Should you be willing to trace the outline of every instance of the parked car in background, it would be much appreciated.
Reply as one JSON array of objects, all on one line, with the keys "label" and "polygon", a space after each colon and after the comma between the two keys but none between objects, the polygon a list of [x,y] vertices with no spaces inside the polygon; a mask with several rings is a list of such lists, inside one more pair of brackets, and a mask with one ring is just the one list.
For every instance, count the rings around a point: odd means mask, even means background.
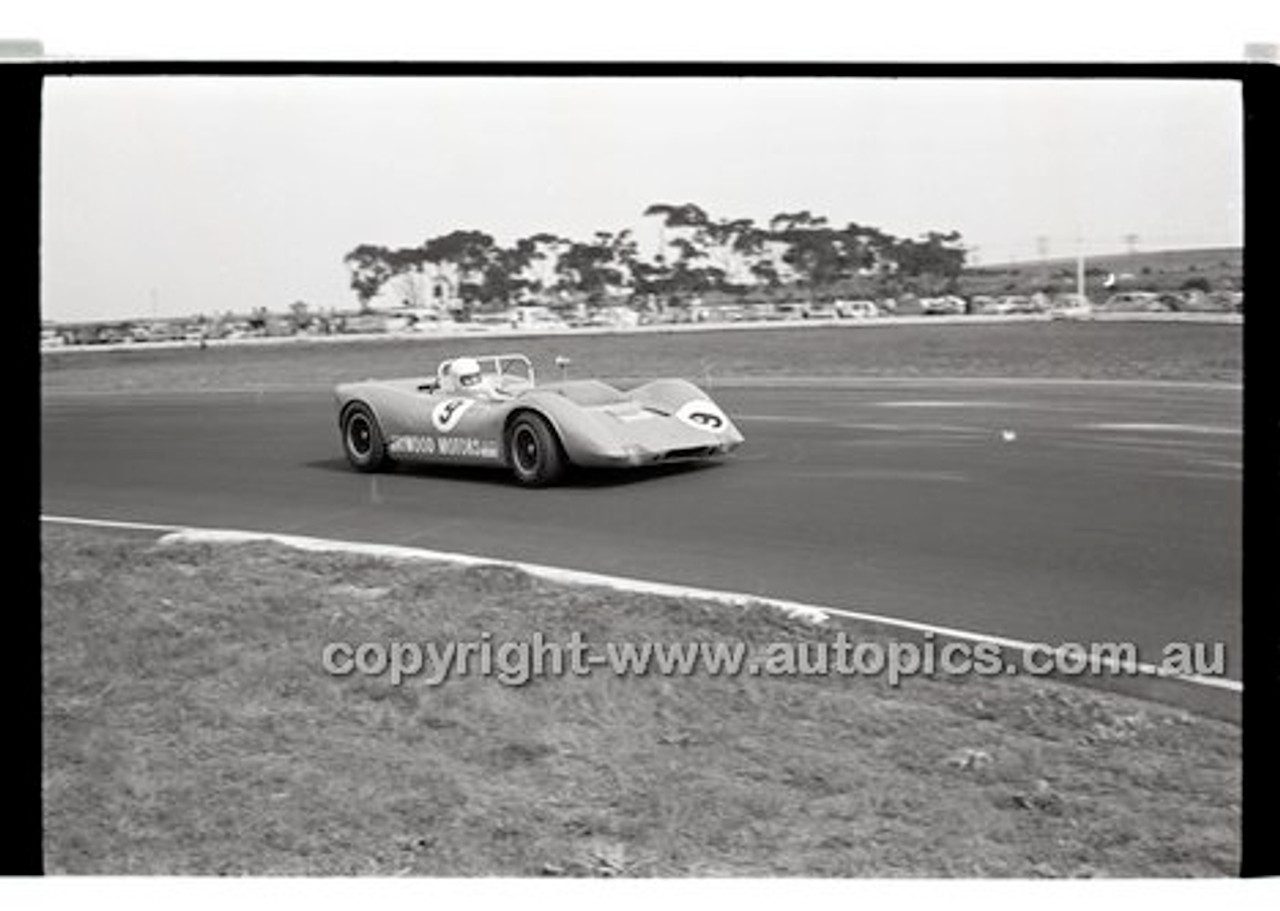
[{"label": "parked car in background", "polygon": [[1136,312],[1165,312],[1170,309],[1167,304],[1162,302],[1159,294],[1152,292],[1121,292],[1110,296],[1100,309],[1107,311]]},{"label": "parked car in background", "polygon": [[766,302],[751,302],[743,305],[743,319],[750,321],[768,321],[779,318],[773,304]]},{"label": "parked car in background", "polygon": [[556,331],[570,329],[569,325],[551,309],[543,305],[522,305],[512,308],[510,312],[510,324],[512,328],[521,329],[551,330]]},{"label": "parked car in background", "polygon": [[1077,293],[1057,294],[1050,300],[1049,313],[1052,319],[1077,319],[1086,318],[1093,313],[1093,306],[1087,297],[1083,297]]},{"label": "parked car in background", "polygon": [[951,295],[936,297],[920,298],[921,313],[928,315],[962,315],[967,311],[963,298]]},{"label": "parked car in background", "polygon": [[807,310],[806,305],[796,302],[786,302],[773,305],[778,319],[787,320],[800,320],[806,318]]},{"label": "parked car in background", "polygon": [[984,315],[1001,315],[1013,312],[1013,304],[1000,297],[985,297],[980,304],[975,303],[973,312]]},{"label": "parked car in background", "polygon": [[390,331],[401,331],[417,333],[429,333],[446,332],[457,326],[451,315],[446,311],[435,309],[423,308],[405,312],[397,316],[402,320],[401,324]]},{"label": "parked car in background", "polygon": [[854,319],[861,319],[874,318],[880,316],[880,308],[871,300],[857,300],[851,301],[839,300],[834,303],[838,314],[841,318]]},{"label": "parked car in background", "polygon": [[[346,317],[343,323],[345,332],[357,334],[384,333],[388,331],[388,320],[385,314],[373,312],[353,314]],[[254,334],[254,328],[250,326],[247,334]]]},{"label": "parked car in background", "polygon": [[1044,312],[1048,305],[1048,298],[1042,294],[1036,295],[1015,295],[1011,312],[1017,314],[1031,314]]},{"label": "parked car in background", "polygon": [[588,318],[587,325],[595,327],[625,329],[637,326],[640,322],[640,314],[630,307],[624,306],[601,307]]},{"label": "parked car in background", "polygon": [[1049,295],[1042,291],[1037,291],[1028,297],[1028,305],[1029,309],[1024,312],[1042,313],[1049,310],[1051,303],[1051,299]]},{"label": "parked car in background", "polygon": [[1177,293],[1178,299],[1176,309],[1187,312],[1222,312],[1222,308],[1205,292],[1199,289],[1186,289]]},{"label": "parked car in background", "polygon": [[818,301],[808,305],[805,312],[805,318],[810,319],[836,319],[840,315],[835,304],[829,301]]},{"label": "parked car in background", "polygon": [[1031,311],[1030,299],[1024,295],[1005,295],[998,298],[990,312],[999,315],[1025,313]]}]

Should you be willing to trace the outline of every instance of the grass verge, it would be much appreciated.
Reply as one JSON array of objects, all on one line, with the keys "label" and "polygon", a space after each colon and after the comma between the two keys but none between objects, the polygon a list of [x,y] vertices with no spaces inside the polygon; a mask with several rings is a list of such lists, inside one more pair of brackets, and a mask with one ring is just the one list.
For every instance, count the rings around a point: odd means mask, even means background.
[{"label": "grass verge", "polygon": [[42,355],[42,388],[49,392],[104,391],[192,391],[214,388],[256,389],[282,385],[328,388],[337,382],[375,377],[410,376],[433,372],[440,359],[461,355],[512,350],[528,353],[543,377],[556,376],[553,360],[559,354],[573,358],[572,375],[609,379],[666,376],[707,377],[831,376],[852,377],[1025,377],[1240,382],[1242,375],[1242,325],[1033,322],[962,325],[851,327],[502,339],[483,338],[386,340],[332,344],[63,353]]},{"label": "grass verge", "polygon": [[500,566],[471,568],[293,551],[276,545],[161,545],[136,537],[52,526],[42,529],[45,867],[54,874],[203,874],[693,876],[1232,876],[1238,871],[1240,807],[1240,729],[1145,702],[1027,678],[913,678],[893,688],[881,679],[826,677],[542,677],[517,688],[477,676],[428,684],[326,675],[319,658],[327,642],[522,639],[566,640],[576,630],[591,641],[817,641],[833,632],[765,609],[738,611],[690,601],[555,585]]}]

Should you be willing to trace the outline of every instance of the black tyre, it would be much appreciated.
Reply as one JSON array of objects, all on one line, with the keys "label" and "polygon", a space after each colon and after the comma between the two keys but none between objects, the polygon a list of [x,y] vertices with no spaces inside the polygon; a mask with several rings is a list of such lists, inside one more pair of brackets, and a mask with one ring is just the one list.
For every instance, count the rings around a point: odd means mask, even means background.
[{"label": "black tyre", "polygon": [[556,435],[545,419],[536,414],[526,413],[517,417],[512,424],[508,436],[508,457],[515,477],[522,484],[529,486],[544,486],[554,483],[563,477],[567,463]]},{"label": "black tyre", "polygon": [[386,444],[375,416],[370,408],[362,403],[357,403],[348,407],[343,416],[341,428],[344,451],[353,468],[362,472],[375,472],[385,467],[389,461],[386,451]]}]

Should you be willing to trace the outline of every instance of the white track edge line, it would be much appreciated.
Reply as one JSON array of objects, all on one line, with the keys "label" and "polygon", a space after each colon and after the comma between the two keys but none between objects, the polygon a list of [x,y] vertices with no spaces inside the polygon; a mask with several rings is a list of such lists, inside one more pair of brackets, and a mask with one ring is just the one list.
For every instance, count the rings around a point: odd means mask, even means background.
[{"label": "white track edge line", "polygon": [[[818,623],[834,616],[973,642],[988,643],[1026,653],[1032,651],[1045,652],[1045,644],[868,613],[763,596],[624,577],[548,565],[414,547],[264,532],[50,515],[39,516],[44,523],[162,532],[161,543],[236,543],[269,542],[310,552],[338,552],[414,561],[443,562],[466,566],[486,565],[511,567],[546,580],[564,584],[597,586],[635,593],[710,601],[737,607],[755,604],[776,608],[790,615]],[[1233,679],[1171,673],[1151,664],[1138,663],[1126,668],[1114,660],[1104,661],[1092,655],[1093,670],[1125,671],[1127,677],[1146,676],[1243,693],[1243,683]],[[1049,653],[1055,656],[1078,654],[1064,647],[1049,648]]]}]

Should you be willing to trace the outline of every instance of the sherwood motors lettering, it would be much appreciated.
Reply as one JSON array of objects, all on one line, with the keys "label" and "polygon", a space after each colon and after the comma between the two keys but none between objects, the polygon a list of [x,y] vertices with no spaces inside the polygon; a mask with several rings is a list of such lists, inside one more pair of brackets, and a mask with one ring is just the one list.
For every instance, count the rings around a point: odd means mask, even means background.
[{"label": "sherwood motors lettering", "polygon": [[397,438],[390,443],[388,449],[391,454],[397,456],[438,456],[490,459],[496,460],[500,458],[498,441],[469,437],[459,437],[419,435],[408,435]]}]

